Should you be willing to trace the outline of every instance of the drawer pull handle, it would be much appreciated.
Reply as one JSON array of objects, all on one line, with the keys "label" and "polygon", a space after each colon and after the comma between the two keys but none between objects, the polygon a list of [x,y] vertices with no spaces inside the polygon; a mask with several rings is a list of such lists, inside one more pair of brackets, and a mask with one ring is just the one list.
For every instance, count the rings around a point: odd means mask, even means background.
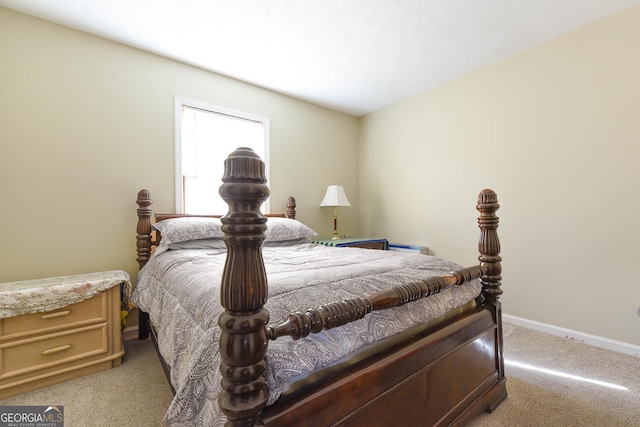
[{"label": "drawer pull handle", "polygon": [[40,353],[44,356],[51,355],[57,353],[65,351],[71,348],[71,345],[70,346],[69,344],[61,346],[45,350]]},{"label": "drawer pull handle", "polygon": [[68,310],[65,311],[63,311],[41,315],[41,318],[44,320],[60,317],[66,316],[70,314],[72,312]]}]

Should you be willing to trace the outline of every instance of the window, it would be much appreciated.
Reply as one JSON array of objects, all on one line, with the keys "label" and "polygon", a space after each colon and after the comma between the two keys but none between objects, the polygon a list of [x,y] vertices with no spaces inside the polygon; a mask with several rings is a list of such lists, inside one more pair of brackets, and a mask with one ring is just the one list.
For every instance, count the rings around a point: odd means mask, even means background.
[{"label": "window", "polygon": [[[233,150],[242,146],[252,148],[265,163],[267,181],[269,177],[269,119],[192,100],[176,97],[176,212],[194,214],[225,214],[229,207],[219,195],[218,191],[224,171],[224,161]],[[268,199],[263,209],[268,212]]]}]

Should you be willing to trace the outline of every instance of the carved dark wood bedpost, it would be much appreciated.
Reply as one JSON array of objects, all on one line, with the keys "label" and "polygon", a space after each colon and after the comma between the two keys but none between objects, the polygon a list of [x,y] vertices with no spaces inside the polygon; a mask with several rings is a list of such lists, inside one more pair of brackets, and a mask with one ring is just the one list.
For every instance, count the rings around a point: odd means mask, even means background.
[{"label": "carved dark wood bedpost", "polygon": [[296,215],[296,209],[295,211],[296,206],[296,202],[294,197],[289,197],[287,203],[287,212],[286,216],[291,219],[295,219]]},{"label": "carved dark wood bedpost", "polygon": [[500,296],[503,292],[501,289],[501,269],[500,244],[497,232],[499,217],[494,214],[499,207],[496,193],[492,190],[486,189],[479,194],[477,208],[480,213],[478,222],[481,232],[478,247],[480,254],[479,259],[481,267],[486,268],[486,274],[481,277],[483,287],[482,292],[485,300],[491,303],[497,303]]},{"label": "carved dark wood bedpost", "polygon": [[[150,258],[151,252],[152,240],[151,213],[152,215],[151,205],[152,203],[150,191],[143,189],[138,192],[136,203],[138,204],[137,215],[138,216],[137,227],[136,245],[137,257],[136,259],[139,265],[140,270]],[[141,341],[149,337],[148,314],[141,311],[138,312],[139,324],[139,329],[138,336]]]},{"label": "carved dark wood bedpost", "polygon": [[151,236],[151,215],[152,211],[150,207],[152,203],[150,192],[144,189],[138,192],[136,203],[138,204],[137,214],[138,218],[137,227],[137,235],[136,239],[137,257],[136,259],[139,265],[140,270],[150,258],[152,241]]},{"label": "carved dark wood bedpost", "polygon": [[498,202],[497,195],[493,190],[485,189],[479,195],[477,208],[480,213],[478,223],[481,230],[481,234],[478,246],[480,254],[479,258],[480,264],[485,270],[485,274],[481,276],[482,294],[486,302],[494,307],[494,314],[497,327],[496,334],[498,357],[498,370],[501,383],[505,382],[503,330],[502,329],[502,312],[499,298],[503,292],[501,288],[501,267],[500,244],[497,232],[499,218],[495,213],[500,207]]},{"label": "carved dark wood bedpost", "polygon": [[220,341],[221,366],[223,391],[219,397],[219,406],[227,418],[226,426],[254,426],[258,421],[260,412],[267,402],[269,391],[263,373],[266,366],[265,356],[268,342],[266,332],[269,315],[264,306],[267,299],[267,280],[261,248],[265,237],[266,219],[260,212],[260,207],[268,196],[264,164],[250,148],[240,148],[229,155],[225,162],[225,170],[220,194],[229,206],[229,211],[221,220],[228,252],[221,284],[221,303],[225,310],[219,317],[219,325],[222,331]]}]

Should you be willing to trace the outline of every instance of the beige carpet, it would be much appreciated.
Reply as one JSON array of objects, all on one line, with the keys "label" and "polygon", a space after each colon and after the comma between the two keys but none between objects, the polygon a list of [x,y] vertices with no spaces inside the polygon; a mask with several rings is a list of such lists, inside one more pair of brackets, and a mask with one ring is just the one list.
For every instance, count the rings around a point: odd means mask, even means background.
[{"label": "beige carpet", "polygon": [[[470,423],[470,427],[540,427],[544,426],[573,427],[613,427],[640,426],[640,358],[600,349],[569,339],[561,338],[515,326],[505,325],[505,344],[508,397],[494,413],[484,415]],[[125,341],[126,353],[124,364],[117,368],[0,401],[0,405],[63,405],[65,412],[65,427],[162,426],[162,417],[172,398],[171,393],[151,341]],[[510,362],[517,362],[582,378],[560,377],[556,374],[515,366]],[[626,388],[626,390],[584,381],[596,380]]]},{"label": "beige carpet", "polygon": [[[470,427],[540,427],[544,426],[573,427],[607,427],[640,426],[640,358],[598,348],[571,339],[558,337],[528,329],[504,324],[505,355],[508,397],[492,414],[486,414],[470,423]],[[523,367],[514,363],[532,365]],[[627,389],[618,389],[613,386],[619,386]]]},{"label": "beige carpet", "polygon": [[154,347],[150,340],[140,341],[135,339],[125,341],[125,355],[123,364],[115,368],[55,385],[0,401],[0,406],[9,405],[53,405],[64,406],[65,427],[112,427],[121,426],[140,427],[163,426],[163,416],[173,397]]}]

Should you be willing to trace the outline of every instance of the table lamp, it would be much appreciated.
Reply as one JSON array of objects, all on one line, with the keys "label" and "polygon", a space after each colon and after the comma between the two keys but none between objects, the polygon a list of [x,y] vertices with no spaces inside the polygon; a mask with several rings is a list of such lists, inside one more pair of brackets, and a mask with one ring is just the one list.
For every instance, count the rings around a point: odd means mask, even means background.
[{"label": "table lamp", "polygon": [[343,186],[339,185],[329,185],[327,189],[324,197],[320,205],[322,207],[329,206],[334,208],[334,228],[332,240],[341,239],[338,235],[337,228],[337,207],[342,206],[351,206],[349,201],[345,193]]}]

